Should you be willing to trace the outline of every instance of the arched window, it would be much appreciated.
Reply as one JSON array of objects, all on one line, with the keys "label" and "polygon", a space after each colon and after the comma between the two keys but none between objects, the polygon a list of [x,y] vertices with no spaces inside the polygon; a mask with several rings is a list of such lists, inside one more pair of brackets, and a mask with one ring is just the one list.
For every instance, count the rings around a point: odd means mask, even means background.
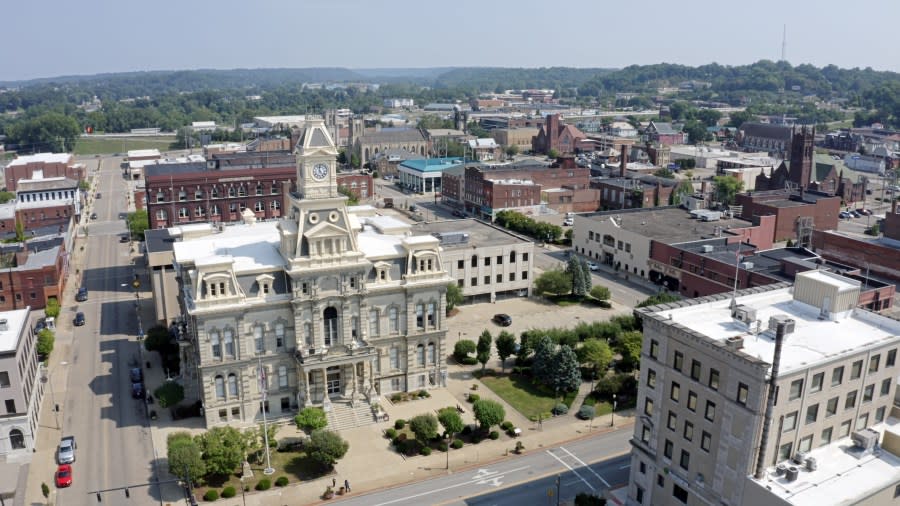
[{"label": "arched window", "polygon": [[395,307],[391,307],[389,310],[389,328],[391,333],[399,333],[400,329],[399,328],[399,310]]},{"label": "arched window", "polygon": [[24,435],[22,431],[14,428],[9,433],[9,438],[12,449],[24,449],[25,447]]},{"label": "arched window", "polygon": [[417,364],[420,366],[424,366],[425,364],[425,349],[423,345],[419,344],[416,349],[417,360]]},{"label": "arched window", "polygon": [[228,192],[228,196],[231,197],[235,197],[236,195],[236,189],[233,187],[229,187]]},{"label": "arched window", "polygon": [[221,400],[223,400],[226,398],[225,389],[225,383],[224,379],[221,375],[217,375],[214,380],[216,397]]},{"label": "arched window", "polygon": [[211,207],[211,215],[214,216],[219,216],[221,212],[219,207],[218,204],[213,204]]},{"label": "arched window", "polygon": [[228,374],[228,392],[230,396],[237,397],[238,395],[238,387],[237,376],[233,373]]},{"label": "arched window", "polygon": [[215,332],[210,332],[211,351],[214,358],[220,359],[222,356],[221,342],[220,338],[219,333],[214,331]]},{"label": "arched window", "polygon": [[434,343],[428,343],[427,349],[428,357],[428,363],[433,364],[437,363],[436,362],[436,358],[435,353],[436,352]]},{"label": "arched window", "polygon": [[337,310],[333,307],[328,307],[323,312],[325,346],[330,346],[337,343],[338,337],[338,315]]},{"label": "arched window", "polygon": [[235,351],[233,331],[229,330],[224,330],[224,340],[225,354],[231,358],[235,358]]},{"label": "arched window", "polygon": [[256,201],[254,205],[254,210],[257,212],[262,212],[265,210],[264,203],[263,201]]}]

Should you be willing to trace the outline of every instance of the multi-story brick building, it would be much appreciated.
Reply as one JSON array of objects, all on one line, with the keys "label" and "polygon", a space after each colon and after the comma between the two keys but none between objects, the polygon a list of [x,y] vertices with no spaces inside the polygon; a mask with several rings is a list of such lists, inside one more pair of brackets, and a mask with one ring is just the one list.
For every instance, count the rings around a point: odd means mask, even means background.
[{"label": "multi-story brick building", "polygon": [[85,175],[85,164],[74,162],[74,155],[67,153],[43,153],[31,155],[21,156],[9,162],[4,171],[5,182],[7,191],[17,192],[18,180],[24,180],[62,177],[78,181],[83,180]]},{"label": "multi-story brick building", "polygon": [[38,236],[23,243],[9,243],[0,247],[0,311],[20,309],[29,306],[35,309],[43,309],[49,299],[54,298],[61,302],[67,274],[69,252],[67,244],[74,228],[73,219],[63,233],[58,233],[58,227],[53,227],[49,235]]},{"label": "multi-story brick building", "polygon": [[[860,437],[887,435],[899,421],[890,418],[898,373],[897,354],[900,343],[900,322],[857,308],[861,283],[834,274],[815,270],[799,273],[793,286],[779,284],[636,310],[644,332],[630,476],[626,505],[786,505],[827,504],[885,504],[883,496],[872,500],[873,491],[885,490],[892,494],[898,482],[900,461],[891,455],[879,464],[855,448]],[[862,487],[853,483],[867,479],[855,471],[859,465],[875,471],[884,463],[890,469]],[[827,490],[827,499],[812,500]],[[842,463],[832,467],[832,458]]]},{"label": "multi-story brick building", "polygon": [[840,197],[811,191],[795,191],[784,189],[780,190],[758,191],[736,195],[736,205],[742,208],[741,218],[751,220],[758,216],[772,215],[776,217],[775,234],[776,241],[798,238],[798,232],[804,227],[816,230],[831,230],[837,228],[841,203]]},{"label": "multi-story brick building", "polygon": [[[72,218],[80,215],[84,196],[79,187],[79,181],[62,177],[50,177],[52,178],[18,180],[15,205],[16,217],[23,225],[26,231],[53,226],[65,228]],[[6,229],[0,224],[0,230]]]},{"label": "multi-story brick building", "polygon": [[374,197],[375,191],[375,187],[373,178],[371,174],[351,173],[349,174],[339,174],[337,177],[337,183],[339,187],[347,190],[358,199],[362,200]]},{"label": "multi-story brick building", "polygon": [[561,118],[559,114],[548,114],[545,119],[545,124],[541,126],[537,134],[532,141],[532,150],[536,153],[550,154],[551,150],[564,155],[574,153],[581,148],[580,144],[587,138],[586,135],[573,125],[565,124],[561,122]]},{"label": "multi-story brick building", "polygon": [[43,393],[43,384],[40,377],[41,371],[36,350],[36,339],[29,320],[30,308],[24,307],[17,310],[0,312],[0,400],[3,406],[0,418],[0,455],[30,455],[35,448],[40,427],[38,423]]},{"label": "multi-story brick building", "polygon": [[148,165],[144,167],[149,223],[151,228],[163,228],[179,224],[202,222],[232,222],[241,220],[243,209],[250,209],[259,220],[281,217],[286,192],[294,185],[296,171],[293,162],[293,156],[268,153],[221,153],[204,162],[195,162]]}]

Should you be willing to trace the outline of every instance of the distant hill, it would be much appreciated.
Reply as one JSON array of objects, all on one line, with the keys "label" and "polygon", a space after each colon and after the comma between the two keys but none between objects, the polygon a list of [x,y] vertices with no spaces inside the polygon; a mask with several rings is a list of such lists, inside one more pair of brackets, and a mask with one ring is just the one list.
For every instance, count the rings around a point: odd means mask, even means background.
[{"label": "distant hill", "polygon": [[482,92],[497,92],[508,89],[551,89],[576,88],[600,76],[614,72],[615,69],[558,67],[536,68],[469,67],[452,69],[439,75],[435,81],[435,86],[450,88],[458,87],[472,89]]}]

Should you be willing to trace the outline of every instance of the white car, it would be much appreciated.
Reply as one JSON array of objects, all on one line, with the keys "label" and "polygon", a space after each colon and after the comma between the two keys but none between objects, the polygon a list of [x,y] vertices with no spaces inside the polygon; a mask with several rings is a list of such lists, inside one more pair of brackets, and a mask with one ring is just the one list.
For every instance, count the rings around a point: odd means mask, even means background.
[{"label": "white car", "polygon": [[588,262],[587,264],[589,268],[590,271],[598,271],[599,269],[599,265],[593,262]]},{"label": "white car", "polygon": [[571,218],[567,218],[562,222],[563,226],[573,226],[574,222],[575,221]]}]

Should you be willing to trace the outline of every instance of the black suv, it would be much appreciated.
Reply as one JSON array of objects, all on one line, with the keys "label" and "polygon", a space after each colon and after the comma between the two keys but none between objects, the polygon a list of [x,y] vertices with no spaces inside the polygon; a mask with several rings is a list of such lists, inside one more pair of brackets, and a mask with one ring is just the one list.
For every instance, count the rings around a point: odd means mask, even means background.
[{"label": "black suv", "polygon": [[83,302],[88,300],[88,291],[86,287],[80,287],[77,292],[76,297],[75,295],[75,300],[79,302]]},{"label": "black suv", "polygon": [[142,368],[131,368],[130,371],[130,378],[132,383],[140,383],[143,381]]},{"label": "black suv", "polygon": [[511,326],[512,320],[510,316],[506,314],[497,314],[493,316],[492,321],[496,323],[501,326]]},{"label": "black suv", "polygon": [[74,326],[81,326],[85,325],[85,316],[83,312],[77,312],[75,317],[73,321]]}]

